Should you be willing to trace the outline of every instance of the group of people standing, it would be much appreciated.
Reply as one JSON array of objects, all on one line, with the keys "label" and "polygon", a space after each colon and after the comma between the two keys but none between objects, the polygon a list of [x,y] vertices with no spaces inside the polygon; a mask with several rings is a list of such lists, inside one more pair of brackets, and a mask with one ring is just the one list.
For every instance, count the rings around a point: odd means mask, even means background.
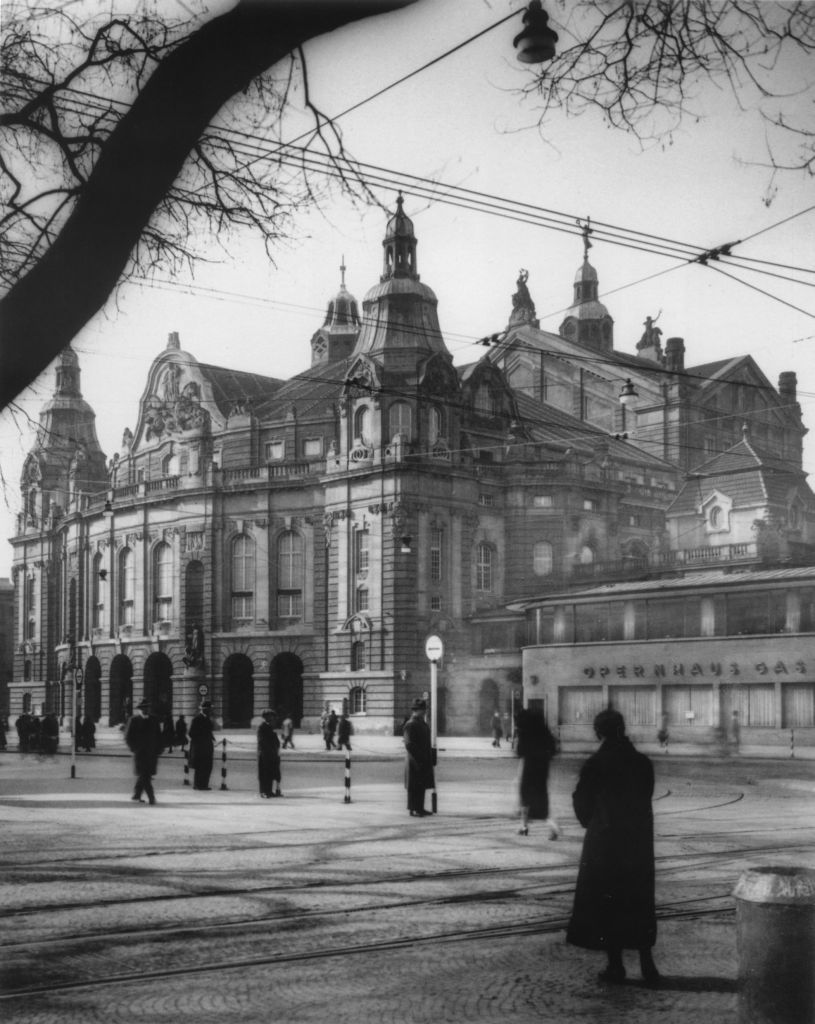
[{"label": "group of people standing", "polygon": [[[606,984],[620,984],[626,979],[623,950],[637,950],[642,978],[647,985],[658,985],[661,977],[651,954],[656,941],[655,880],[652,798],[654,783],[653,767],[648,757],[637,751],[625,733],[624,716],[611,708],[595,716],[594,730],[601,746],[582,766],[573,796],[573,808],[578,821],[586,830],[581,854],[573,908],[565,939],[575,946],[606,952],[607,965],[598,977]],[[530,819],[542,820],[548,827],[550,840],[558,839],[561,830],[550,812],[548,785],[550,763],[558,745],[540,712],[524,708],[516,718],[517,755],[520,761],[518,800],[520,812],[520,835],[528,836]],[[429,813],[424,806],[426,789],[435,789],[433,749],[424,700],[416,700],[402,735],[406,752],[405,780],[408,813],[422,818]]]}]

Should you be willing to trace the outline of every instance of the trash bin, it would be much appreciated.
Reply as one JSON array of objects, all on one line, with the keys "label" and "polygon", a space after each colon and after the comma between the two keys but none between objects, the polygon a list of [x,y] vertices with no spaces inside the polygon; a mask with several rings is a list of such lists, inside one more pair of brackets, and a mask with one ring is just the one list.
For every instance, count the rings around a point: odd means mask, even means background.
[{"label": "trash bin", "polygon": [[780,866],[750,869],[742,874],[734,890],[736,900],[739,998],[739,1024],[813,1024],[815,1020],[815,869]]}]

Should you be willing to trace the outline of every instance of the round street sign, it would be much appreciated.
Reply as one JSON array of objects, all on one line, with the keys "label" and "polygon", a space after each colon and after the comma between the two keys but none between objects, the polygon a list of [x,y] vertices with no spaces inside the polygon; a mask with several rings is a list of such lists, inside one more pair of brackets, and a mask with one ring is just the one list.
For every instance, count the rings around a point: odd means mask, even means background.
[{"label": "round street sign", "polygon": [[436,635],[432,635],[427,638],[425,646],[425,653],[427,658],[432,662],[440,660],[443,655],[443,643],[441,638]]},{"label": "round street sign", "polygon": [[208,692],[208,688],[207,684],[200,684],[198,688],[198,692],[201,697],[207,696]]}]

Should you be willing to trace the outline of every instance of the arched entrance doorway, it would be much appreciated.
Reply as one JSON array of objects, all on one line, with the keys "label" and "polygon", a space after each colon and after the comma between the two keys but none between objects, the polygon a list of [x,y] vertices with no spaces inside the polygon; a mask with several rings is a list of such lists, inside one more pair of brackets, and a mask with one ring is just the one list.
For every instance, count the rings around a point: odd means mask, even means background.
[{"label": "arched entrance doorway", "polygon": [[303,682],[302,677],[303,665],[299,657],[291,653],[285,652],[276,656],[272,661],[270,668],[270,707],[281,713],[287,713],[292,717],[295,727],[300,727],[303,711]]},{"label": "arched entrance doorway", "polygon": [[126,721],[132,712],[133,702],[133,668],[129,658],[124,655],[116,655],[112,660],[109,679],[109,725],[114,726]]},{"label": "arched entrance doorway", "polygon": [[150,655],[145,662],[144,671],[144,699],[150,702],[152,713],[156,715],[160,721],[173,714],[172,703],[173,699],[172,682],[173,666],[168,656],[161,652],[157,652]]},{"label": "arched entrance doorway", "polygon": [[480,689],[478,713],[478,730],[480,735],[490,735],[491,729],[492,717],[495,711],[499,711],[499,690],[497,682],[492,679],[487,679],[482,682]]},{"label": "arched entrance doorway", "polygon": [[224,718],[224,726],[236,728],[249,728],[254,711],[254,686],[252,661],[245,654],[232,654],[225,660],[223,668]]},{"label": "arched entrance doorway", "polygon": [[84,671],[84,692],[83,707],[85,715],[90,717],[95,724],[101,717],[101,665],[97,657],[92,656],[87,659]]}]

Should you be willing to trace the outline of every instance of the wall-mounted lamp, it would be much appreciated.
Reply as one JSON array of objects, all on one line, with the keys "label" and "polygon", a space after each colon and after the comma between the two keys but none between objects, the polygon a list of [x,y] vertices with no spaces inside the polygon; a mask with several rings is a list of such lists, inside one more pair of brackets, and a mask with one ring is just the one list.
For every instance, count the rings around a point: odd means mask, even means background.
[{"label": "wall-mounted lamp", "polygon": [[638,393],[630,378],[628,378],[622,387],[619,396],[619,402],[624,407],[629,404],[635,399],[639,397]]},{"label": "wall-mounted lamp", "polygon": [[400,552],[403,554],[408,554],[412,553],[412,537],[409,535],[403,535],[400,539],[401,546],[400,547]]},{"label": "wall-mounted lamp", "polygon": [[100,580],[104,582],[107,579],[108,571],[107,569],[99,569],[98,572],[98,576]]},{"label": "wall-mounted lamp", "polygon": [[517,52],[517,59],[524,63],[542,63],[552,60],[556,53],[555,44],[558,40],[558,35],[548,27],[548,14],[543,10],[540,0],[530,0],[528,7],[523,16],[524,29],[512,40]]},{"label": "wall-mounted lamp", "polygon": [[103,511],[103,516],[106,520],[112,518],[113,514],[113,508],[112,503],[109,498],[104,502]]}]

